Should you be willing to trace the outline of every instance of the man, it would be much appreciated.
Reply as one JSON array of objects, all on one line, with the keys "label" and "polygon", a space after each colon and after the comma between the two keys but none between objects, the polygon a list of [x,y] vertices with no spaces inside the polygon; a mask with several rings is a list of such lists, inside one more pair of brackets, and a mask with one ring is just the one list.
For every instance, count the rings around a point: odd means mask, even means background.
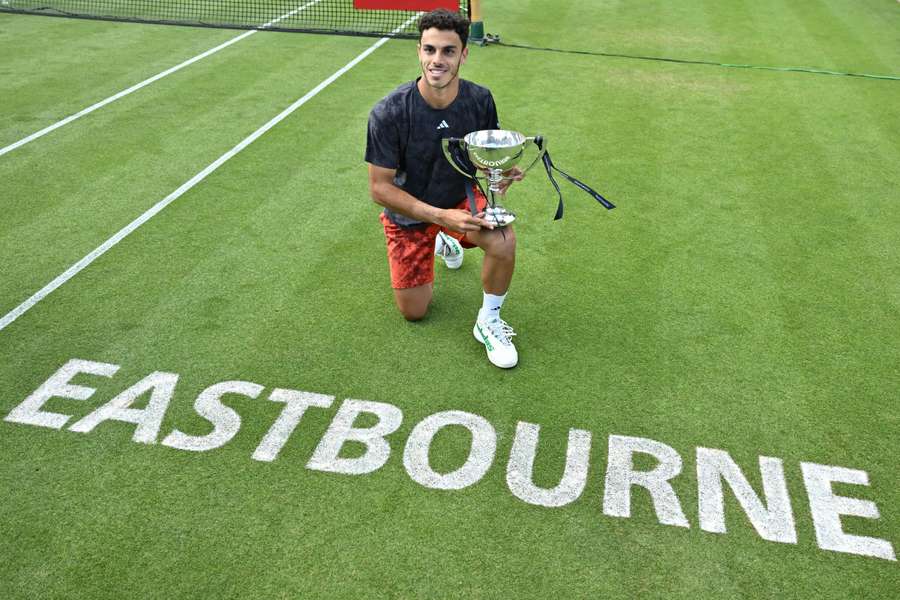
[{"label": "man", "polygon": [[[435,252],[452,268],[460,267],[464,248],[479,247],[485,252],[481,277],[484,291],[482,307],[478,313],[472,333],[485,346],[489,360],[501,369],[515,367],[519,355],[511,340],[515,332],[499,316],[515,267],[515,235],[511,226],[496,229],[485,217],[486,199],[477,192],[477,215],[470,212],[465,189],[474,183],[453,169],[442,154],[441,138],[463,136],[475,130],[500,129],[496,109],[490,90],[459,78],[459,68],[467,59],[468,20],[456,13],[441,9],[423,15],[419,22],[420,40],[417,47],[422,76],[396,89],[374,106],[369,118],[366,154],[371,197],[384,208],[381,218],[385,232],[394,298],[401,313],[410,322],[424,318],[432,298]],[[513,179],[522,179],[522,172],[517,169],[506,174]]]}]

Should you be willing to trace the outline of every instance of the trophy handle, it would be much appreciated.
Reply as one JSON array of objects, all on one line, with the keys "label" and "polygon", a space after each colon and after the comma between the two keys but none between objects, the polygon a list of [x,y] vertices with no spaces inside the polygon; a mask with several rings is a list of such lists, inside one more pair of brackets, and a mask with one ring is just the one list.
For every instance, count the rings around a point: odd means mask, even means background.
[{"label": "trophy handle", "polygon": [[547,152],[546,142],[543,136],[539,135],[531,137],[526,137],[525,142],[525,147],[532,144],[538,148],[538,154],[528,167],[523,170],[523,173],[528,172],[538,161],[542,159]]},{"label": "trophy handle", "polygon": [[454,154],[451,148],[457,148],[462,152],[467,152],[468,146],[463,138],[442,138],[442,148],[446,159],[458,172],[471,179],[476,179],[476,177],[462,169],[457,162]]}]

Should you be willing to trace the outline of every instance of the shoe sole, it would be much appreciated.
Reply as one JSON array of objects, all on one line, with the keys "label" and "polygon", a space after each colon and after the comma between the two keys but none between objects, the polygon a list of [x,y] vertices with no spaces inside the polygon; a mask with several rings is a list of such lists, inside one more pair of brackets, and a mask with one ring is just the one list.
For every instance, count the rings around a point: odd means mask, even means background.
[{"label": "shoe sole", "polygon": [[[503,364],[496,362],[491,358],[490,353],[488,353],[488,358],[491,363],[499,368],[508,369],[515,367],[517,365],[517,361],[509,365]],[[477,324],[473,328],[473,335],[477,341],[483,345],[486,345],[480,334],[478,329]]]},{"label": "shoe sole", "polygon": [[449,258],[444,258],[444,261],[447,268],[455,270],[460,268],[463,262],[463,258],[460,254],[457,261]]}]

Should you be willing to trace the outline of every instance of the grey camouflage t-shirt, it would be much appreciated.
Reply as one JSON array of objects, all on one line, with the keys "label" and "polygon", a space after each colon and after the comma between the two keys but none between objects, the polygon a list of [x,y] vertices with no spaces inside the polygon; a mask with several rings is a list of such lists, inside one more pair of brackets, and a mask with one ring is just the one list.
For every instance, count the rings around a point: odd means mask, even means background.
[{"label": "grey camouflage t-shirt", "polygon": [[[365,161],[376,166],[396,170],[394,184],[423,202],[441,208],[452,208],[466,198],[465,186],[474,183],[455,170],[442,154],[441,139],[449,137],[460,138],[473,131],[499,128],[496,106],[489,89],[461,79],[457,97],[446,109],[437,110],[428,105],[418,90],[417,80],[403,84],[376,104],[369,116]],[[390,220],[401,226],[417,225],[421,223],[386,209],[385,213]]]}]

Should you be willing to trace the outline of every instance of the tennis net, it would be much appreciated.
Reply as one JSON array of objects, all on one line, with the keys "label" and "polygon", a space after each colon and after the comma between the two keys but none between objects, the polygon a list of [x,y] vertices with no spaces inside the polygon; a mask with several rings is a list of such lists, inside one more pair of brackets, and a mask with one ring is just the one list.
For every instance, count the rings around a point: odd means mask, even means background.
[{"label": "tennis net", "polygon": [[76,0],[0,0],[0,11],[82,18],[244,29],[262,29],[378,36],[394,33],[397,37],[417,37],[416,21],[409,21],[416,14],[416,10],[362,9],[355,6],[377,6],[394,5],[426,10],[443,4],[453,6],[465,15],[469,16],[469,0],[442,1],[428,0],[421,1],[409,0],[394,2],[355,0]]}]

